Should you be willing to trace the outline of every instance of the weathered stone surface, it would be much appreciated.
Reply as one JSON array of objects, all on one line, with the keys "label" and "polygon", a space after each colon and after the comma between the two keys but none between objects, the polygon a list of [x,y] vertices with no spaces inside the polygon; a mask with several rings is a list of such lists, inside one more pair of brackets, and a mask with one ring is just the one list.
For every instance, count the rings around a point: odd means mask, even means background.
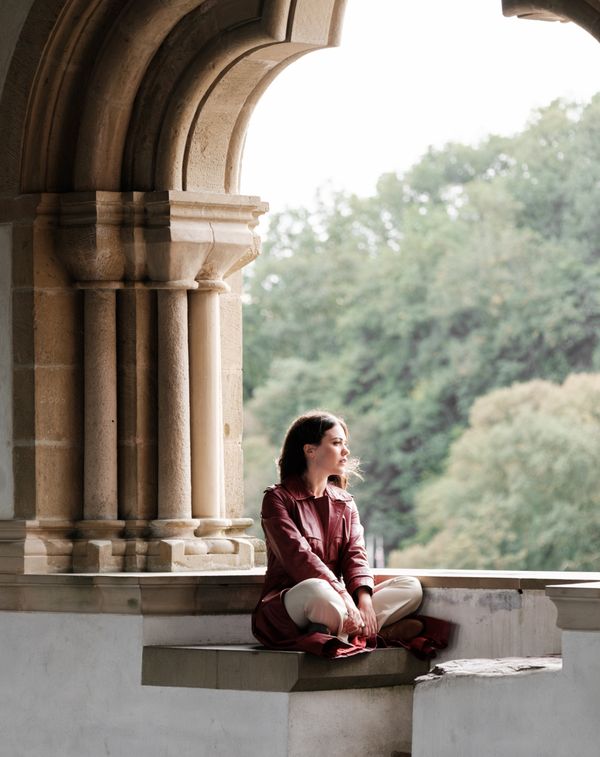
[{"label": "weathered stone surface", "polygon": [[326,660],[303,652],[275,651],[256,646],[157,646],[144,648],[142,668],[142,683],[146,685],[225,689],[245,691],[276,691],[280,692],[315,691],[409,685],[429,667],[427,662],[418,660],[404,649],[397,648],[383,649],[340,660]]},{"label": "weathered stone surface", "polygon": [[463,677],[467,676],[488,677],[508,676],[539,671],[558,671],[562,669],[562,657],[556,656],[541,657],[485,659],[470,659],[454,660],[435,665],[429,674],[419,677],[418,682],[427,681],[433,681],[441,677]]}]

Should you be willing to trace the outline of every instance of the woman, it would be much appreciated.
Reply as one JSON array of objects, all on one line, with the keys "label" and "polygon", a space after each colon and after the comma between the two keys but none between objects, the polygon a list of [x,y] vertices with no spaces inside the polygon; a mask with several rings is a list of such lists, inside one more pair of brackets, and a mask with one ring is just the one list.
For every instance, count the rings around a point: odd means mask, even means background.
[{"label": "woman", "polygon": [[422,599],[422,588],[417,578],[398,576],[375,587],[369,566],[358,512],[352,497],[346,490],[346,477],[350,467],[347,427],[343,420],[325,412],[314,411],[295,419],[287,433],[279,461],[281,483],[266,490],[261,515],[267,545],[268,563],[262,596],[253,614],[253,633],[260,642],[270,648],[303,650],[326,656],[337,656],[355,654],[385,641],[402,643],[418,634],[423,626],[418,619],[401,619],[416,610]]}]

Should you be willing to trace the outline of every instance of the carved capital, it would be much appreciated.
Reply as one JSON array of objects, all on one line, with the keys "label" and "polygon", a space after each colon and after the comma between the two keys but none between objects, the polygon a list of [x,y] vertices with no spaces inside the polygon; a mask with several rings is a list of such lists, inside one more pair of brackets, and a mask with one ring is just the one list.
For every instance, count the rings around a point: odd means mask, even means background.
[{"label": "carved capital", "polygon": [[84,192],[59,195],[58,254],[72,277],[77,281],[119,281],[124,277],[126,268],[125,253],[122,235],[126,219],[124,199],[122,193],[112,192]]},{"label": "carved capital", "polygon": [[150,280],[151,284],[175,285],[181,288],[196,288],[196,280],[220,281],[253,260],[260,252],[260,241],[255,232],[258,219],[269,207],[257,197],[180,191],[136,192],[90,192],[26,195],[13,202],[13,214],[25,215],[30,213],[55,229],[58,255],[73,279],[80,283],[135,282]]},{"label": "carved capital", "polygon": [[148,275],[154,281],[185,280],[203,280],[220,281],[252,260],[259,254],[260,243],[255,231],[259,216],[265,212],[268,206],[255,197],[223,195],[177,191],[147,193],[145,201],[146,213],[145,235]]}]

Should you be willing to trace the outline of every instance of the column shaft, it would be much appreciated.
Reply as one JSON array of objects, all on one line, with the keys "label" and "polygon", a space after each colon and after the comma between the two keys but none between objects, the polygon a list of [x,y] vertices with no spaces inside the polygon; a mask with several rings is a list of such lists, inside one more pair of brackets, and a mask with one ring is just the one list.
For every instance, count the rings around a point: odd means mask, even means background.
[{"label": "column shaft", "polygon": [[223,453],[223,428],[219,291],[223,289],[203,288],[203,282],[199,282],[201,287],[190,295],[190,368],[192,393],[191,398],[192,484],[193,498],[192,507],[194,518],[225,518],[225,503]]},{"label": "column shaft", "polygon": [[113,289],[87,289],[84,294],[84,413],[84,520],[114,520],[118,518],[117,471],[117,376],[116,353],[116,295]]},{"label": "column shaft", "polygon": [[188,308],[187,293],[186,289],[172,290],[158,290],[158,459],[159,463],[158,480],[158,519],[191,519],[190,406],[188,342]]}]

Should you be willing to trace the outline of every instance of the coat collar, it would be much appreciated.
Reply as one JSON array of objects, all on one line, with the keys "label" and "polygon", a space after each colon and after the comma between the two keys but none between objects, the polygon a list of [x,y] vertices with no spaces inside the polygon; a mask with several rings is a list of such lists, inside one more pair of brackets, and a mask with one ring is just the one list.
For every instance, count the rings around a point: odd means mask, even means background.
[{"label": "coat collar", "polygon": [[[285,479],[281,484],[293,498],[299,501],[312,498],[313,496],[307,489],[301,476],[292,476]],[[331,483],[327,483],[326,490],[328,498],[332,501],[336,501],[347,502],[352,500],[352,496],[345,490],[338,487]]]}]

